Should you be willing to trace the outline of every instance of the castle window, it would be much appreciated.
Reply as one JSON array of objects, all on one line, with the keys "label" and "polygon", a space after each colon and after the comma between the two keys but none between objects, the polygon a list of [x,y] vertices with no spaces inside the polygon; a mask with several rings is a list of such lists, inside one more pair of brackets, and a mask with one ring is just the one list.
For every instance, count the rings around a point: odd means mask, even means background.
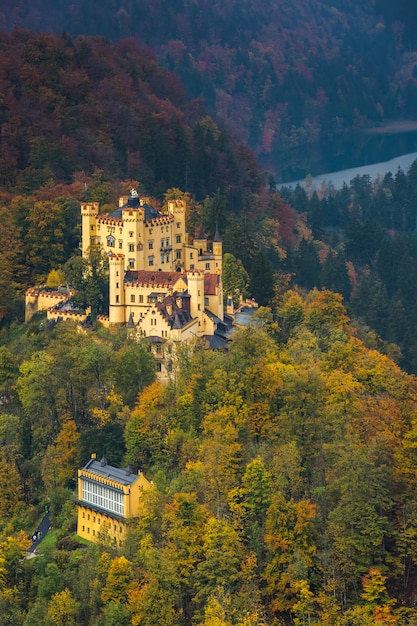
[{"label": "castle window", "polygon": [[181,259],[181,250],[177,250],[176,253],[176,257],[177,259]]},{"label": "castle window", "polygon": [[190,252],[190,259],[193,259],[193,254],[194,253]]},{"label": "castle window", "polygon": [[91,231],[94,231],[94,227],[95,228],[92,224],[91,229]]},{"label": "castle window", "polygon": [[85,525],[82,526],[82,531],[85,532]]},{"label": "castle window", "polygon": [[119,249],[122,249],[123,247],[123,241],[121,240],[119,240]]},{"label": "castle window", "polygon": [[110,247],[115,247],[115,238],[111,236],[110,236],[108,237],[107,238],[107,245]]},{"label": "castle window", "polygon": [[90,244],[93,245],[95,244],[95,237],[90,237]]},{"label": "castle window", "polygon": [[165,264],[164,263],[165,256],[162,252],[161,257],[161,264]]},{"label": "castle window", "polygon": [[194,270],[194,264],[191,264],[190,266],[190,270]]},{"label": "castle window", "polygon": [[135,245],[133,244],[129,244],[129,252],[134,252],[135,250]]},{"label": "castle window", "polygon": [[157,371],[160,372],[162,371],[162,364],[161,362],[157,362]]},{"label": "castle window", "polygon": [[181,225],[178,221],[176,224],[177,229],[178,228],[182,227],[181,226]]},{"label": "castle window", "polygon": [[181,235],[176,235],[176,243],[181,243]]},{"label": "castle window", "polygon": [[148,262],[149,266],[153,266],[154,262],[154,256],[152,255],[151,254],[148,258]]},{"label": "castle window", "polygon": [[209,306],[209,299],[210,298],[206,297],[205,296],[204,301],[205,306]]},{"label": "castle window", "polygon": [[119,295],[116,295],[116,303],[119,303]]},{"label": "castle window", "polygon": [[135,296],[133,293],[130,297],[130,300],[133,304],[135,301]]},{"label": "castle window", "polygon": [[149,241],[148,244],[148,246],[149,250],[153,249],[153,241]]},{"label": "castle window", "polygon": [[129,259],[129,267],[130,269],[134,269],[135,264],[135,260],[133,259]]},{"label": "castle window", "polygon": [[116,288],[119,288],[119,284],[120,283],[116,282]]},{"label": "castle window", "polygon": [[133,238],[132,237],[134,236],[134,232],[133,231],[129,231],[129,237]]},{"label": "castle window", "polygon": [[198,309],[200,312],[201,308],[200,304],[198,304],[198,305]]},{"label": "castle window", "polygon": [[206,263],[205,265],[205,269],[208,270],[210,270],[210,263]]},{"label": "castle window", "polygon": [[143,295],[139,295],[139,303],[143,303]]}]

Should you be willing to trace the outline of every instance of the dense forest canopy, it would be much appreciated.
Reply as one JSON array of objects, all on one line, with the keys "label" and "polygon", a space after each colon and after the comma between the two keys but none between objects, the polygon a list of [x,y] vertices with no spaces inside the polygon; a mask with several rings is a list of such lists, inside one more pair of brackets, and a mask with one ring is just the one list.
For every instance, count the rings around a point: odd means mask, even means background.
[{"label": "dense forest canopy", "polygon": [[371,2],[300,0],[235,1],[201,0],[197,2],[164,0],[144,1],[75,0],[71,3],[40,0],[29,3],[23,0],[10,3],[2,3],[2,25],[7,31],[20,24],[35,30],[59,33],[102,35],[114,40],[127,37],[137,38],[154,51],[161,64],[181,77],[189,94],[195,97],[203,97],[210,110],[230,129],[253,148],[269,168],[278,172],[282,165],[297,160],[297,148],[319,142],[323,151],[330,142],[390,119],[416,118],[415,34],[411,36],[415,13],[411,2]]},{"label": "dense forest canopy", "polygon": [[[0,414],[1,457],[5,477],[0,499],[1,608],[3,617],[13,624],[122,624],[182,626],[216,624],[231,626],[314,623],[341,626],[352,624],[414,624],[415,611],[410,600],[416,575],[415,540],[417,518],[415,444],[417,382],[387,357],[367,347],[358,339],[337,293],[313,290],[306,298],[288,290],[279,302],[280,328],[262,309],[250,328],[236,332],[227,352],[208,352],[193,342],[179,350],[177,376],[170,386],[153,381],[154,372],[146,344],[132,344],[123,330],[80,333],[69,322],[49,331],[36,319],[12,334],[1,349],[2,410]],[[140,467],[155,484],[143,502],[140,518],[132,524],[124,548],[116,553],[103,536],[99,546],[80,545],[74,537],[74,506],[70,498],[76,467],[98,449],[113,463]],[[19,559],[27,544],[22,530],[34,523],[37,506],[48,501],[55,530],[47,540],[43,556],[27,561]]]},{"label": "dense forest canopy", "polygon": [[[409,3],[401,2],[395,9],[381,1],[362,6],[349,1],[288,3],[229,2],[159,2],[153,3],[71,3],[1,4],[4,27],[25,23],[54,30],[60,15],[67,16],[66,32],[59,36],[31,32],[21,27],[0,34],[0,456],[3,481],[0,497],[0,623],[16,626],[277,626],[286,624],[335,626],[412,625],[417,621],[415,604],[417,513],[416,419],[417,383],[417,312],[416,165],[376,181],[359,176],[338,192],[328,185],[316,190],[310,179],[295,189],[276,190],[275,181],[259,169],[253,153],[206,112],[212,105],[266,155],[279,135],[285,150],[307,133],[332,133],[376,123],[389,114],[406,114],[414,92],[413,55],[404,71],[404,46],[413,42],[406,30],[374,21],[384,12],[399,20],[408,15]],[[38,282],[78,281],[80,302],[91,298],[86,280],[96,273],[86,271],[79,254],[80,200],[86,195],[107,212],[133,185],[160,208],[169,198],[187,197],[189,233],[201,227],[211,237],[218,228],[223,237],[225,289],[255,298],[261,305],[249,328],[234,331],[227,351],[211,352],[194,340],[178,348],[172,382],[164,385],[155,380],[155,365],[146,340],[133,342],[125,328],[105,330],[98,324],[82,329],[71,323],[48,324],[43,313],[22,324],[22,303],[26,287]],[[104,531],[98,545],[82,544],[76,536],[74,492],[76,473],[94,451],[114,465],[142,469],[153,484],[121,550],[114,549]],[[45,505],[50,510],[52,526],[37,558],[23,559]],[[182,73],[189,96],[179,78],[157,65],[156,56],[133,39],[111,43],[97,34],[119,39],[133,26],[169,68]],[[105,306],[106,266],[97,258],[100,306]],[[261,101],[253,83],[265,85]],[[202,9],[214,21],[198,19]],[[93,38],[78,32],[95,28]],[[330,126],[340,114],[340,126]]]}]

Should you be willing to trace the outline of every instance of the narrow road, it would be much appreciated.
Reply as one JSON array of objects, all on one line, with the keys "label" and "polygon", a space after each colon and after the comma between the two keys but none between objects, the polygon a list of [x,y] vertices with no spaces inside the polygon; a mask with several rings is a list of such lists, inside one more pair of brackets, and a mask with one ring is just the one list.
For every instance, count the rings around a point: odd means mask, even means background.
[{"label": "narrow road", "polygon": [[41,521],[38,527],[32,536],[32,543],[28,551],[30,553],[34,553],[36,549],[48,531],[50,526],[50,515],[48,511]]}]

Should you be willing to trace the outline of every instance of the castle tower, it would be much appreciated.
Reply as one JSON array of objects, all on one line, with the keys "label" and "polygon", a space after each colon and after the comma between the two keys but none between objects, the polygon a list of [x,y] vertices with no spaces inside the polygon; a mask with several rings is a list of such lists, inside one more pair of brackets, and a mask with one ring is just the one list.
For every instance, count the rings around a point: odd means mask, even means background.
[{"label": "castle tower", "polygon": [[204,272],[199,270],[195,270],[187,272],[188,292],[190,296],[190,313],[192,318],[197,318],[199,323],[199,335],[204,333],[203,314],[204,316]]},{"label": "castle tower", "polygon": [[202,255],[207,253],[207,239],[204,232],[202,227],[201,226],[198,234],[194,239],[194,245],[197,250],[199,256],[203,256]]},{"label": "castle tower", "polygon": [[217,228],[213,240],[213,254],[215,262],[215,269],[216,273],[222,275],[222,241],[219,233]]},{"label": "castle tower", "polygon": [[87,256],[87,252],[91,245],[97,243],[97,219],[99,208],[99,202],[83,202],[81,205],[82,227],[82,235],[81,248],[83,257]]},{"label": "castle tower", "polygon": [[141,201],[136,191],[132,188],[131,195],[123,205],[122,203],[127,199],[123,196],[119,201],[119,206],[121,203],[123,224],[123,252],[125,256],[125,269],[141,270],[145,268],[145,259],[144,254],[146,239],[144,226],[145,212],[141,204]]},{"label": "castle tower", "polygon": [[168,200],[168,213],[174,217],[171,234],[172,247],[171,268],[174,271],[179,271],[184,267],[185,261],[185,255],[184,246],[188,243],[186,229],[186,221],[187,203],[185,199]]},{"label": "castle tower", "polygon": [[110,325],[115,324],[121,324],[125,322],[125,301],[124,278],[124,254],[113,254],[109,256],[109,321]]}]

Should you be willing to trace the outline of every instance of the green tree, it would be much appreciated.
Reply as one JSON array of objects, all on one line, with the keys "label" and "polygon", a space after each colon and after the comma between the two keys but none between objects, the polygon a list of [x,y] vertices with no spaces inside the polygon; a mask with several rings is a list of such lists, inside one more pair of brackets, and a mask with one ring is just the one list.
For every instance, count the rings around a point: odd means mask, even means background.
[{"label": "green tree", "polygon": [[274,277],[272,268],[263,251],[260,251],[255,255],[251,264],[250,273],[250,294],[260,306],[268,306],[274,294]]},{"label": "green tree", "polygon": [[107,314],[109,303],[108,262],[107,256],[100,245],[90,247],[87,258],[75,256],[70,259],[65,265],[63,269],[67,282],[77,290],[73,300],[82,310],[87,307],[91,307],[91,317],[94,322],[98,314]]},{"label": "green tree", "polygon": [[226,519],[221,520],[214,518],[210,518],[205,527],[203,549],[203,559],[197,566],[195,574],[195,583],[194,587],[195,593],[194,599],[200,606],[204,606],[208,598],[219,588],[226,590],[232,593],[237,590],[241,576],[241,562],[243,558],[243,547],[237,534]]},{"label": "green tree", "polygon": [[147,345],[145,342],[129,341],[115,354],[114,363],[115,385],[115,390],[123,397],[124,403],[130,407],[134,406],[142,389],[153,381],[155,377],[155,362],[153,356],[147,349]]},{"label": "green tree", "polygon": [[235,308],[239,305],[241,298],[246,296],[249,282],[249,276],[244,267],[242,261],[229,253],[225,253],[223,259],[223,268],[222,275],[224,299],[225,305],[228,297],[231,296],[233,300],[233,304]]}]

